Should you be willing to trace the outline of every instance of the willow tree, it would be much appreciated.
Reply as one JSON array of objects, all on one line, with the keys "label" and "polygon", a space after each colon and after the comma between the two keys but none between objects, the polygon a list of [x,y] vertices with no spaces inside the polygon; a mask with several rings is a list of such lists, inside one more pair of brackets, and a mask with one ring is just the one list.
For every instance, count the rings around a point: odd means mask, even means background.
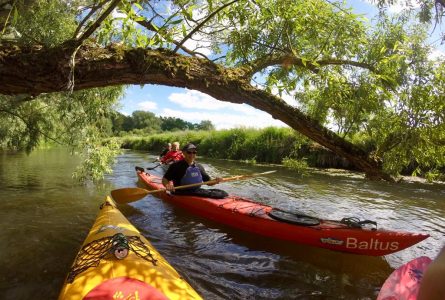
[{"label": "willow tree", "polygon": [[[104,88],[95,88],[73,92],[60,92],[41,94],[37,96],[24,93],[16,95],[0,95],[0,149],[22,150],[28,153],[42,143],[68,147],[82,157],[84,162],[74,174],[81,180],[88,178],[97,179],[101,178],[104,172],[111,171],[110,165],[118,151],[118,145],[111,141],[105,146],[101,140],[112,132],[110,117],[114,114],[116,102],[123,93],[123,87],[117,86]],[[49,48],[57,46],[68,39],[77,26],[76,17],[77,11],[70,10],[56,2],[41,3],[37,1],[26,1],[22,3],[11,1],[11,3],[22,4],[26,6],[17,6],[13,9],[0,14],[4,17],[1,28],[2,32],[2,42],[14,41],[24,47],[37,44]]]},{"label": "willow tree", "polygon": [[[409,15],[391,19],[382,14],[376,26],[370,28],[367,22],[339,1],[303,0],[225,0],[129,1],[122,0],[80,1],[32,0],[33,6],[14,6],[4,23],[4,30],[12,40],[3,39],[0,48],[0,93],[7,95],[27,95],[38,98],[43,94],[58,92],[71,93],[78,90],[127,84],[155,84],[195,89],[222,101],[248,104],[270,114],[304,135],[349,160],[369,177],[389,180],[409,163],[414,163],[419,171],[444,166],[444,136],[443,65],[429,58],[431,51],[425,43],[425,30],[418,26],[411,31]],[[32,17],[34,12],[45,8],[49,3],[63,8],[77,17],[67,20],[77,25],[65,31],[70,37],[50,44],[26,33],[26,26],[17,29],[23,20],[22,13]],[[293,96],[293,101],[288,103],[282,99],[284,95]],[[370,147],[364,148],[363,140],[370,140]],[[58,30],[51,27],[46,35]]]}]

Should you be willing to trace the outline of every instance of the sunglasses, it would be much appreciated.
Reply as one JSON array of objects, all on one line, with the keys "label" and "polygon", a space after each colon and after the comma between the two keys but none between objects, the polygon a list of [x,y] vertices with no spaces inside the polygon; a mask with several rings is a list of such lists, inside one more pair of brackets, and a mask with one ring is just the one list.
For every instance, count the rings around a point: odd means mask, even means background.
[{"label": "sunglasses", "polygon": [[191,154],[197,154],[197,152],[195,151],[186,151],[186,153]]}]

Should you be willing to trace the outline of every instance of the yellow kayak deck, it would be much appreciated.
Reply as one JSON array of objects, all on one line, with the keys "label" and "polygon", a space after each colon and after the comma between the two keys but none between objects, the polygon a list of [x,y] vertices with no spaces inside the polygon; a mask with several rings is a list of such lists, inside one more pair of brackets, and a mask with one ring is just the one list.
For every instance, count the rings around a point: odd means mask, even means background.
[{"label": "yellow kayak deck", "polygon": [[[83,244],[68,275],[61,292],[59,298],[64,300],[81,299],[202,299],[197,293],[156,250],[125,217],[116,207],[111,198],[107,197],[97,217],[95,222]],[[128,250],[119,246],[126,245]],[[115,257],[126,256],[121,259]]]}]

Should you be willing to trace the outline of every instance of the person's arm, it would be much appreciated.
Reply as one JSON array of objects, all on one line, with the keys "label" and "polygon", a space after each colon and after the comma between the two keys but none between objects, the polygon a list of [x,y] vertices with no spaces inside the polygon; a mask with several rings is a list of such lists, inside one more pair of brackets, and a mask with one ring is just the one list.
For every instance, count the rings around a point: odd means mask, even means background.
[{"label": "person's arm", "polygon": [[167,190],[169,191],[173,191],[174,189],[174,184],[173,180],[175,172],[175,166],[171,164],[162,178],[162,183]]},{"label": "person's arm", "polygon": [[184,175],[186,171],[188,164],[181,161],[174,163],[170,165],[163,177],[162,179],[162,183],[167,190],[173,192],[174,188],[176,182],[176,186],[180,180]]},{"label": "person's arm", "polygon": [[445,300],[445,245],[439,254],[433,262],[431,262],[423,276],[420,287],[418,295],[417,300]]},{"label": "person's arm", "polygon": [[184,155],[183,155],[182,151],[179,151],[178,155],[176,159],[177,160],[181,160],[185,159]]},{"label": "person's arm", "polygon": [[167,152],[161,159],[161,163],[166,164],[167,164],[170,159],[171,161],[171,153],[172,155],[171,151],[169,152]]},{"label": "person's arm", "polygon": [[168,178],[163,177],[162,179],[162,183],[164,186],[168,191],[172,191],[174,190],[174,186],[173,181],[166,179]]}]

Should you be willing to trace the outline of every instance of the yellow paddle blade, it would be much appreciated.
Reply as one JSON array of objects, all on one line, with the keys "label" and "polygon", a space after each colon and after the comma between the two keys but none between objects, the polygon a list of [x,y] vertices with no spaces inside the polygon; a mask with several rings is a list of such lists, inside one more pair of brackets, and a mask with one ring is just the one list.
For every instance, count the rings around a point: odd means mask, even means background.
[{"label": "yellow paddle blade", "polygon": [[120,188],[122,189],[118,189],[111,191],[111,195],[114,200],[119,204],[123,204],[133,202],[138,200],[144,197],[149,194],[149,191],[145,189],[139,188]]}]

